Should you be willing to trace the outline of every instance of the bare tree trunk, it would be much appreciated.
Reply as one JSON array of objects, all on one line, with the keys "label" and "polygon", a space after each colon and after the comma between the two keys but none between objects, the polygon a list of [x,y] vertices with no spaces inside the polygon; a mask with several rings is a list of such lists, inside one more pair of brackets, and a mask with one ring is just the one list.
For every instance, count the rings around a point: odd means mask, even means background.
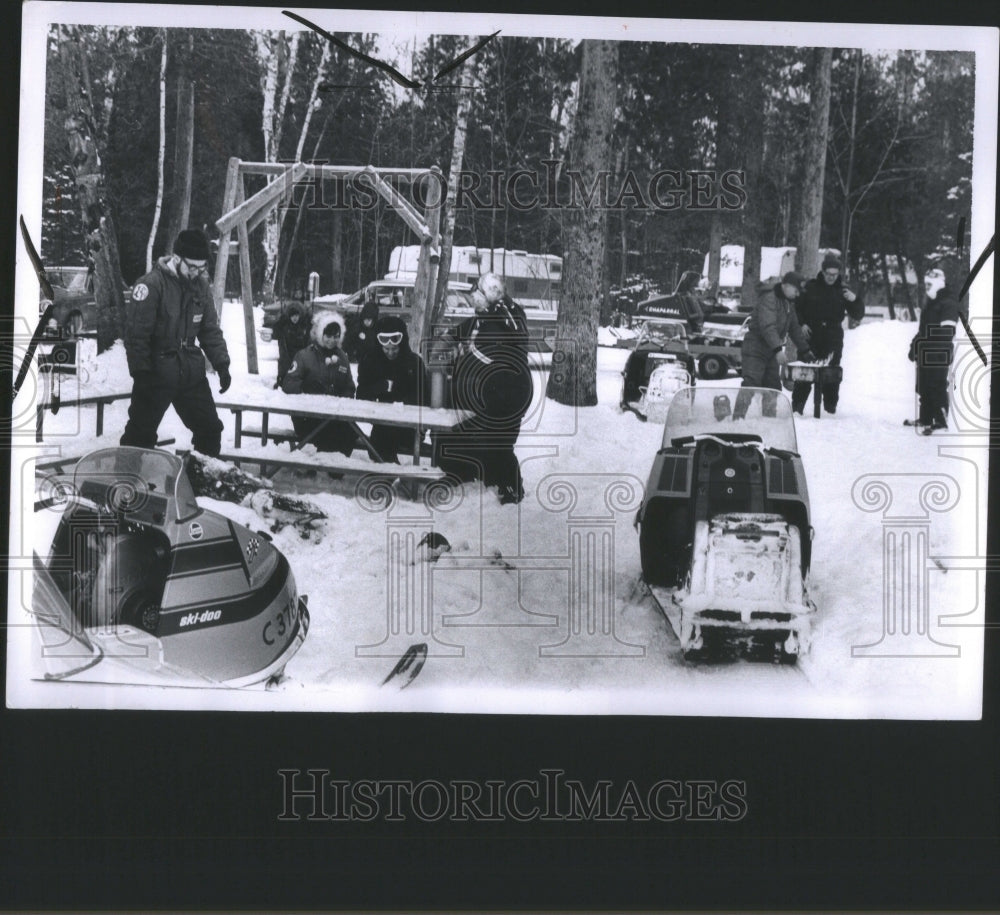
[{"label": "bare tree trunk", "polygon": [[906,259],[897,250],[897,267],[899,271],[910,320],[915,322],[917,319],[913,299],[906,274]]},{"label": "bare tree trunk", "polygon": [[818,48],[813,50],[813,68],[809,120],[806,133],[804,171],[796,245],[796,269],[806,277],[817,275],[820,266],[819,251],[823,209],[823,198],[828,135],[831,88],[832,48]]},{"label": "bare tree trunk", "polygon": [[98,353],[106,351],[121,334],[121,324],[124,308],[123,286],[116,233],[108,205],[101,161],[94,133],[94,114],[85,64],[86,53],[78,41],[69,39],[61,27],[56,26],[66,84],[67,116],[64,124],[70,149],[73,176],[78,190],[82,221],[89,253],[94,262],[94,287],[98,318]]},{"label": "bare tree trunk", "polygon": [[[751,307],[757,303],[757,286],[760,281],[762,231],[762,215],[767,202],[760,190],[762,183],[766,97],[761,79],[751,77],[748,82],[746,94],[747,117],[744,122],[743,147],[747,188],[747,201],[744,211],[744,230],[743,234],[744,258],[741,297],[742,305]],[[761,52],[757,48],[749,52],[755,55]]]},{"label": "bare tree trunk", "polygon": [[189,64],[194,46],[194,34],[188,32],[186,52],[175,53],[176,77],[176,111],[174,157],[172,175],[171,203],[168,208],[169,220],[166,236],[170,246],[181,231],[189,226],[193,171],[194,125],[194,84],[189,71]]},{"label": "bare tree trunk", "polygon": [[153,250],[163,206],[164,190],[164,169],[166,138],[166,75],[168,55],[167,34],[165,29],[161,31],[162,43],[159,88],[159,133],[157,194],[153,220],[146,250],[146,272],[151,271],[153,263]]},{"label": "bare tree trunk", "polygon": [[[585,406],[597,404],[596,379],[597,332],[600,305],[599,294],[603,281],[607,214],[602,201],[597,196],[565,213],[563,294],[558,317],[556,347],[546,395],[563,404]],[[612,164],[612,137],[618,64],[618,43],[613,41],[583,40],[579,99],[570,157],[573,168],[579,171],[587,186],[591,186]]]},{"label": "bare tree trunk", "polygon": [[886,297],[889,316],[891,320],[896,320],[895,307],[893,301],[893,287],[889,273],[886,255],[882,252],[879,256],[880,265]]},{"label": "bare tree trunk", "polygon": [[841,261],[846,264],[849,253],[851,222],[853,211],[851,205],[853,170],[856,144],[858,96],[862,56],[862,49],[856,49],[854,55],[854,78],[853,83],[851,117],[849,128],[849,145],[847,169],[844,181],[844,207],[842,215],[841,238]]},{"label": "bare tree trunk", "polygon": [[336,209],[332,214],[333,221],[331,247],[331,282],[333,291],[342,290],[344,282],[343,234],[343,213],[342,209]]},{"label": "bare tree trunk", "polygon": [[468,87],[461,90],[457,104],[452,153],[444,207],[439,267],[430,327],[434,327],[441,322],[445,305],[445,297],[451,273],[452,252],[456,215],[457,188],[463,166],[468,124],[468,119],[476,83],[476,69],[464,63],[457,73],[457,83]]}]

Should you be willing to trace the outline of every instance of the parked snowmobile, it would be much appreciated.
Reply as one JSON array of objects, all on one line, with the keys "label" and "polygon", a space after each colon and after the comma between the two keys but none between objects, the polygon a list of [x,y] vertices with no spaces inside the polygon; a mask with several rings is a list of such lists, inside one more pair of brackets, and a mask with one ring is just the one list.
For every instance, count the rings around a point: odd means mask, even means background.
[{"label": "parked snowmobile", "polygon": [[735,652],[787,661],[808,650],[814,607],[804,587],[811,559],[810,509],[805,474],[797,448],[791,405],[782,392],[755,388],[687,388],[675,394],[666,415],[663,442],[653,461],[644,499],[637,516],[643,577],[678,636],[685,657],[711,659]]},{"label": "parked snowmobile", "polygon": [[45,562],[35,553],[35,577],[32,608],[39,640],[37,657],[44,665],[44,679],[84,682],[241,687],[279,678],[286,664],[304,642],[309,624],[306,596],[299,596],[287,559],[262,535],[198,505],[181,459],[166,452],[128,447],[100,450],[80,459]]},{"label": "parked snowmobile", "polygon": [[684,322],[676,319],[646,318],[641,321],[633,350],[630,354],[622,371],[623,381],[620,403],[621,409],[633,412],[642,420],[663,421],[668,404],[677,391],[695,383],[695,362],[688,349],[687,334]]}]

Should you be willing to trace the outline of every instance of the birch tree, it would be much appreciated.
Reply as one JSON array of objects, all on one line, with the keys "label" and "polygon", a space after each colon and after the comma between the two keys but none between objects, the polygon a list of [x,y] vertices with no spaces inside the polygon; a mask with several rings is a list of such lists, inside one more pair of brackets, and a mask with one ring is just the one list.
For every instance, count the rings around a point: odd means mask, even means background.
[{"label": "birch tree", "polygon": [[164,190],[164,171],[166,136],[166,80],[168,52],[167,30],[162,30],[162,44],[159,83],[159,129],[157,185],[157,190],[154,214],[146,251],[146,272],[151,271],[153,264],[153,251],[163,206]]}]

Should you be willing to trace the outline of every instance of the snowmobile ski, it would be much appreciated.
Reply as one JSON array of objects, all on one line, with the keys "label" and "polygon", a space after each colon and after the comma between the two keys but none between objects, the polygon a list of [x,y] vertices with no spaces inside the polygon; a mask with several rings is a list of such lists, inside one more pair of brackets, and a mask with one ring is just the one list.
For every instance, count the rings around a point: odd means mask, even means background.
[{"label": "snowmobile ski", "polygon": [[383,686],[398,677],[398,688],[402,690],[412,683],[423,667],[427,657],[428,647],[426,643],[417,643],[409,647],[400,658],[393,669],[382,682]]}]

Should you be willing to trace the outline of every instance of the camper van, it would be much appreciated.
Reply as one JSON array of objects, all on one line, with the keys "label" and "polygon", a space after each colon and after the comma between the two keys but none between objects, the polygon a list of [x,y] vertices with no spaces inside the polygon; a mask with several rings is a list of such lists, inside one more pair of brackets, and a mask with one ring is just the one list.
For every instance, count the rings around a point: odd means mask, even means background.
[{"label": "camper van", "polygon": [[[562,258],[556,255],[534,254],[522,250],[468,246],[457,246],[452,248],[449,282],[474,284],[480,276],[492,272],[503,278],[509,295],[527,310],[556,311],[558,306],[562,269]],[[420,245],[396,246],[390,254],[389,269],[385,276],[386,280],[416,277]]]}]

